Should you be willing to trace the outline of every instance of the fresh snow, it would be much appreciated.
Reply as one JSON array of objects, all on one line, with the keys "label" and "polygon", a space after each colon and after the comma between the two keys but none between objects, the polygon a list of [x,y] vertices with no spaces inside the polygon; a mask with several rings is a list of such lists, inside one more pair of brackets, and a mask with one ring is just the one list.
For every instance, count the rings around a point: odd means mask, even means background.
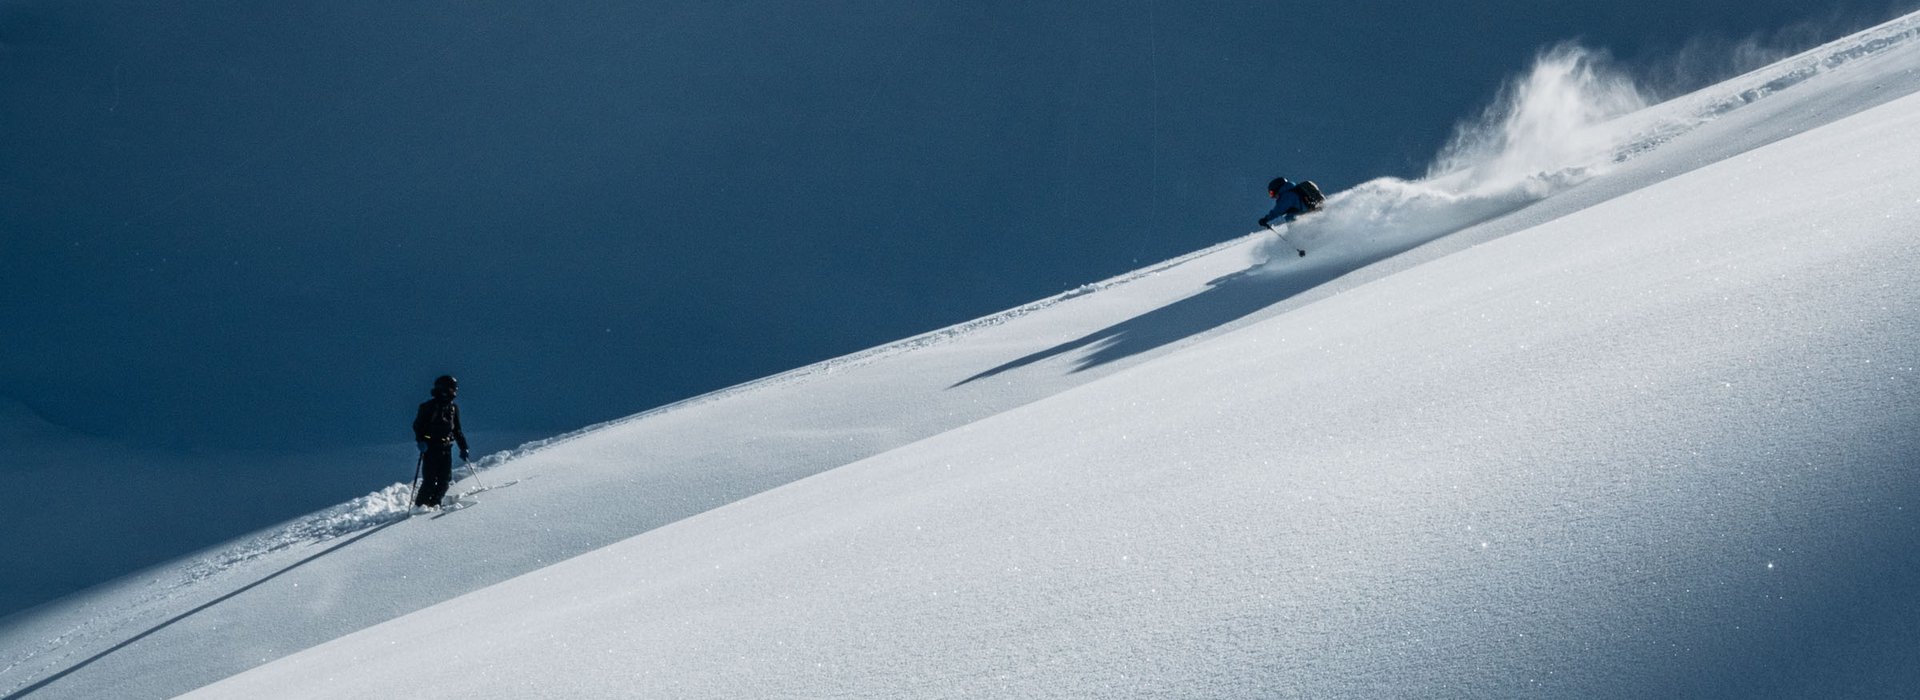
[{"label": "fresh snow", "polygon": [[1920,14],[1878,27],[1691,96],[1641,109],[1571,55],[1555,54],[1510,93],[1515,121],[1489,120],[1500,135],[1580,132],[1580,149],[1541,149],[1537,140],[1462,138],[1462,150],[1500,144],[1419,181],[1380,180],[1345,192],[1288,232],[1314,252],[1303,260],[1262,233],[991,317],[485,458],[479,507],[408,517],[404,484],[0,621],[0,697],[505,697],[1903,697],[1920,694],[1920,556],[1916,556],[1920,313],[1911,222],[1920,214]]}]

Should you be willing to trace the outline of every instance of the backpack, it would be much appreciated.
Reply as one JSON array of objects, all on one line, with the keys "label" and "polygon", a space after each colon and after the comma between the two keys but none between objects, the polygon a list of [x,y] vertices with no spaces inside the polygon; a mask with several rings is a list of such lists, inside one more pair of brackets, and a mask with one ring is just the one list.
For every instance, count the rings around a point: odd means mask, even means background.
[{"label": "backpack", "polygon": [[1294,186],[1294,191],[1305,206],[1307,212],[1314,212],[1323,209],[1326,197],[1314,182],[1307,180]]},{"label": "backpack", "polygon": [[421,433],[418,437],[429,438],[436,441],[446,442],[452,437],[457,421],[457,406],[450,401],[443,402],[437,400],[428,402],[415,428]]}]

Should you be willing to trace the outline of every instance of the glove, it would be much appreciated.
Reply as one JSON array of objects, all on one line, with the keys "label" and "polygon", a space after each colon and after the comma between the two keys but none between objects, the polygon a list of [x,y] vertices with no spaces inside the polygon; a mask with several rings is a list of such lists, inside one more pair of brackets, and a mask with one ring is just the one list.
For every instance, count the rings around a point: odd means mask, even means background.
[{"label": "glove", "polygon": [[463,461],[468,461],[469,457],[469,453],[468,449],[463,447],[460,452],[460,456]]},{"label": "glove", "polygon": [[1266,227],[1269,223],[1269,219],[1263,218],[1258,221],[1259,226]]},{"label": "glove", "polygon": [[423,454],[429,450],[429,442],[422,440],[417,440],[416,445],[419,452]]}]

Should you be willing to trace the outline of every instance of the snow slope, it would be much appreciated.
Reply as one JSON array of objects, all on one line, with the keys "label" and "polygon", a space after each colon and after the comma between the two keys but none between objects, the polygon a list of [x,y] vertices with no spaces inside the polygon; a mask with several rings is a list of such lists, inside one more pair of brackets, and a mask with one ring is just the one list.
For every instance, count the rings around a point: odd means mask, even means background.
[{"label": "snow slope", "polygon": [[[1920,689],[1913,510],[1917,373],[1910,219],[1920,211],[1912,135],[1920,125],[1920,63],[1912,16],[1712,90],[1616,119],[1609,157],[1556,169],[1544,191],[1525,179],[1490,193],[1434,178],[1373,188],[1506,202],[1437,231],[1395,211],[1460,211],[1415,195],[1339,194],[1334,210],[1375,216],[1308,219],[1291,231],[1317,254],[1270,258],[1259,235],[981,321],[757,382],[486,460],[481,505],[436,517],[402,517],[397,488],[0,621],[0,691],[12,697],[166,697],[206,685],[202,697],[1049,696],[1125,695],[1406,697],[1903,696]],[[1809,57],[1818,69],[1730,109],[1730,100],[1799,73]]]}]

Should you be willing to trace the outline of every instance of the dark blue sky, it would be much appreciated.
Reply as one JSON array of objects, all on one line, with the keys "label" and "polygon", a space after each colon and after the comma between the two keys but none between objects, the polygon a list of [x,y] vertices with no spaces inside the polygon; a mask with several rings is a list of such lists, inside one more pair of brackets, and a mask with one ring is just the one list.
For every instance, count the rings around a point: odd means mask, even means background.
[{"label": "dark blue sky", "polygon": [[309,448],[404,441],[407,420],[435,374],[461,375],[471,427],[530,434],[559,432],[997,311],[1248,232],[1266,208],[1262,185],[1276,174],[1315,179],[1332,191],[1381,175],[1418,176],[1459,120],[1473,116],[1544,46],[1571,38],[1603,50],[1664,91],[1724,76],[1749,37],[1764,49],[1801,48],[1914,8],[1913,0],[1801,1],[1151,2],[521,2],[0,0],[0,392],[73,429],[140,446]]}]

